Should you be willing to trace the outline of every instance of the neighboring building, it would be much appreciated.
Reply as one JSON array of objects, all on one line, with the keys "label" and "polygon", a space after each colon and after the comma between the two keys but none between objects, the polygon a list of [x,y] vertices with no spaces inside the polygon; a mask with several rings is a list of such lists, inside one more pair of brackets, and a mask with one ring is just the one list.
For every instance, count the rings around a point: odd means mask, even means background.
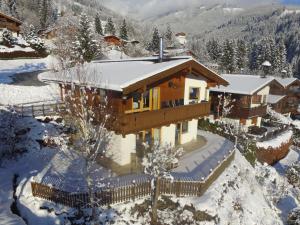
[{"label": "neighboring building", "polygon": [[187,42],[187,37],[186,33],[182,32],[175,34],[175,37],[178,43],[182,46],[186,46]]},{"label": "neighboring building", "polygon": [[298,114],[298,110],[300,95],[300,80],[296,78],[276,78],[276,79],[281,85],[276,84],[278,83],[272,83],[270,86],[270,92],[271,96],[269,102],[273,109],[278,112],[280,113],[289,115],[294,114]]},{"label": "neighboring building", "polygon": [[238,75],[226,74],[221,76],[230,83],[227,87],[223,86],[211,89],[212,112],[216,118],[218,115],[219,100],[218,96],[222,94],[222,95],[226,95],[231,94],[231,98],[234,99],[234,106],[230,115],[228,116],[232,122],[246,127],[255,126],[261,126],[261,120],[264,115],[266,115],[267,109],[267,101],[269,97],[270,89],[270,85],[274,83],[279,86],[282,85],[272,77],[265,77],[250,75]]},{"label": "neighboring building", "polygon": [[[113,127],[114,135],[112,148],[108,154],[118,165],[126,165],[131,163],[142,150],[140,143],[150,141],[157,141],[163,144],[175,145],[189,143],[197,138],[198,123],[198,119],[209,115],[210,111],[209,92],[209,88],[219,85],[228,85],[227,81],[195,60],[191,57],[180,57],[168,58],[161,61],[156,57],[145,58],[111,61],[96,61],[89,64],[91,71],[96,71],[97,76],[95,80],[95,73],[89,77],[85,77],[87,83],[79,85],[86,85],[98,90],[99,96],[105,92],[111,102],[116,113],[116,123]],[[59,83],[63,99],[66,89],[71,88],[62,81],[71,79],[67,79],[47,73],[40,77],[45,81]]]},{"label": "neighboring building", "polygon": [[122,39],[118,37],[113,35],[108,35],[110,36],[104,36],[104,40],[107,45],[110,46],[118,46],[118,47],[123,45],[123,43]]},{"label": "neighboring building", "polygon": [[10,30],[13,34],[13,36],[17,37],[19,34],[21,29],[20,28],[21,24],[22,26],[22,22],[19,20],[15,18],[5,14],[1,12],[0,13],[0,37],[2,37],[2,33],[4,29],[6,29]]}]

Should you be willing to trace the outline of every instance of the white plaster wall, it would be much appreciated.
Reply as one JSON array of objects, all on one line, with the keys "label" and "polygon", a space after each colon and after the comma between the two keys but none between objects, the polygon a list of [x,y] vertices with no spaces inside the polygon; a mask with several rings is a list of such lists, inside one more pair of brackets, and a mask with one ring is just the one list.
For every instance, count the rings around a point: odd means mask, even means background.
[{"label": "white plaster wall", "polygon": [[[261,90],[256,94],[258,95],[262,95],[261,103],[263,103],[264,96],[268,96],[270,91],[270,86],[267,86]],[[252,104],[252,101],[251,103],[251,108],[257,107],[261,104]],[[266,98],[267,100],[267,97]]]},{"label": "white plaster wall", "polygon": [[198,120],[196,119],[193,120],[188,122],[188,132],[182,134],[181,137],[181,144],[185,144],[194,140],[197,138],[198,122]]},{"label": "white plaster wall", "polygon": [[206,89],[207,87],[207,80],[203,77],[196,76],[192,74],[191,74],[186,77],[185,84],[184,102],[185,105],[189,104],[189,93],[190,87],[195,88],[200,88],[200,101],[206,100],[210,100],[205,98],[209,98],[209,94]]},{"label": "white plaster wall", "polygon": [[257,119],[257,123],[256,126],[260,127],[261,125],[262,117],[258,117]]},{"label": "white plaster wall", "polygon": [[175,146],[175,141],[176,129],[176,125],[174,124],[169,125],[171,126],[165,126],[161,127],[161,145],[168,145]]},{"label": "white plaster wall", "polygon": [[122,135],[118,135],[114,134],[113,135],[111,142],[111,146],[109,150],[106,154],[107,157],[109,157],[118,164],[122,166],[126,165],[131,163],[131,153],[135,153],[136,151],[136,135],[132,134],[128,135],[126,135],[124,139]]},{"label": "white plaster wall", "polygon": [[244,126],[249,127],[253,125],[252,123],[252,119],[247,119],[246,121],[246,125]]}]

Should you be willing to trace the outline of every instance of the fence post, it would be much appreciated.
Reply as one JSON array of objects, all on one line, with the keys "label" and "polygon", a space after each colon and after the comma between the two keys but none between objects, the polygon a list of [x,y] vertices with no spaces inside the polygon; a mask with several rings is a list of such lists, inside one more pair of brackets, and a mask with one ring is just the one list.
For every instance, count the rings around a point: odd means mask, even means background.
[{"label": "fence post", "polygon": [[131,192],[132,196],[132,200],[135,201],[136,189],[136,183],[134,179],[132,182],[133,184],[131,191],[132,189],[132,194]]},{"label": "fence post", "polygon": [[21,108],[21,112],[23,118],[24,116],[24,107],[22,103]]}]

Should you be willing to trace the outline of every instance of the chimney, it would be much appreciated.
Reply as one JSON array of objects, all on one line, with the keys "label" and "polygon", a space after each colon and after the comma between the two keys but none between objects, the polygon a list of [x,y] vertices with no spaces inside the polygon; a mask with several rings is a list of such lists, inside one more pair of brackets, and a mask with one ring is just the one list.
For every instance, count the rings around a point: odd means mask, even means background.
[{"label": "chimney", "polygon": [[163,39],[164,38],[160,37],[160,43],[159,58],[159,62],[163,62],[164,52]]}]

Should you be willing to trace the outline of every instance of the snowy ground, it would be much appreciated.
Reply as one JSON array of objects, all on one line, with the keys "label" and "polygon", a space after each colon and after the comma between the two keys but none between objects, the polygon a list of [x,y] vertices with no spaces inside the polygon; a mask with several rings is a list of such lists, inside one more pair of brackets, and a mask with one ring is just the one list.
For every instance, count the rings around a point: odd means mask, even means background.
[{"label": "snowy ground", "polygon": [[19,104],[32,103],[44,101],[56,101],[59,97],[58,90],[55,85],[35,86],[25,86],[20,84],[16,85],[13,84],[13,77],[17,75],[24,74],[32,72],[39,71],[52,68],[55,62],[55,61],[51,55],[46,58],[38,59],[28,59],[6,60],[0,60],[0,105],[14,105]]}]

